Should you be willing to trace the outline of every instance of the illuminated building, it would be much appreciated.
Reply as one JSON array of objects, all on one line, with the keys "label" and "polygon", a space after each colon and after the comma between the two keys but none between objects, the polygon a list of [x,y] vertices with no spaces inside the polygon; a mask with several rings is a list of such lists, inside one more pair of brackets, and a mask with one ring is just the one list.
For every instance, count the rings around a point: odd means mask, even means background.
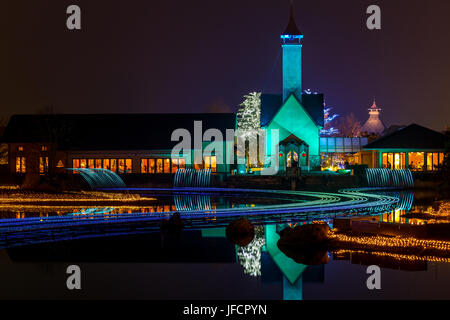
[{"label": "illuminated building", "polygon": [[[303,36],[295,22],[293,5],[291,4],[289,23],[281,36],[282,46],[282,94],[261,94],[261,127],[270,130],[279,129],[279,151],[280,171],[284,172],[288,167],[300,167],[304,170],[316,169],[320,166],[319,147],[319,134],[324,125],[324,117],[323,113],[324,99],[323,94],[302,91],[302,42]],[[270,157],[270,148],[266,148],[266,155]],[[270,136],[268,135],[267,145],[269,146]]]},{"label": "illuminated building", "polygon": [[376,106],[376,102],[374,101],[372,106],[368,109],[369,111],[369,118],[365,123],[361,129],[361,132],[365,132],[369,134],[372,134],[381,135],[385,129],[385,127],[383,123],[379,117],[381,109],[382,108],[380,108]]},{"label": "illuminated building", "polygon": [[430,171],[437,170],[444,160],[445,136],[440,133],[416,124],[411,124],[392,133],[382,137],[366,145],[363,149],[376,152],[377,156],[376,166],[381,168],[400,169],[408,168],[413,171]]},{"label": "illuminated building", "polygon": [[[203,133],[210,128],[218,129],[223,136],[224,142],[222,151],[225,155],[225,148],[234,141],[227,141],[226,129],[236,129],[236,115],[231,113],[192,114],[106,114],[12,115],[1,141],[8,144],[9,168],[10,172],[21,175],[30,172],[45,174],[51,170],[57,173],[64,173],[69,168],[97,168],[108,169],[119,174],[174,174],[178,168],[201,168],[210,169],[214,173],[230,172],[232,167],[225,156],[223,164],[218,163],[215,151],[209,153],[204,150],[211,142],[203,141]],[[200,140],[203,156],[203,163],[194,164],[194,146],[196,139]],[[179,128],[187,130],[190,135],[189,141],[180,138],[172,142],[172,133]],[[171,158],[172,149],[181,142],[186,142],[190,149],[186,149],[177,157]],[[194,121],[202,121],[202,132],[194,134]]]}]

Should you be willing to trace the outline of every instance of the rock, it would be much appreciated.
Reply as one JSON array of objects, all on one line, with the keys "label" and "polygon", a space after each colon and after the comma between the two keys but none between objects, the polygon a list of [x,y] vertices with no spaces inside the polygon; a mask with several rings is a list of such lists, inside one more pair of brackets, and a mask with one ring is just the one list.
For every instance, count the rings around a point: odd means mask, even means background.
[{"label": "rock", "polygon": [[287,227],[280,232],[280,238],[277,245],[288,246],[303,247],[308,248],[312,246],[319,246],[325,244],[328,240],[328,235],[330,230],[329,226],[325,223],[314,223],[305,225],[297,226],[294,228]]},{"label": "rock", "polygon": [[242,247],[247,246],[254,238],[255,234],[255,230],[253,224],[249,220],[242,218],[233,221],[227,226],[226,231],[226,235],[229,241]]},{"label": "rock", "polygon": [[280,232],[280,238],[277,245],[281,251],[296,262],[307,265],[314,265],[325,264],[329,262],[327,247],[328,241],[328,236],[330,229],[326,223],[315,223],[306,225],[298,226],[294,228],[287,227]]}]

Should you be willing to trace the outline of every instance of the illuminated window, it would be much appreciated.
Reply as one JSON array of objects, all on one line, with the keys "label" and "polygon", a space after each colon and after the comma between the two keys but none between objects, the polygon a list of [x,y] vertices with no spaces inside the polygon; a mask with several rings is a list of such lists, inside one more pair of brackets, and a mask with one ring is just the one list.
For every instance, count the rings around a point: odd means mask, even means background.
[{"label": "illuminated window", "polygon": [[148,160],[150,159],[141,159],[141,173],[149,173]]},{"label": "illuminated window", "polygon": [[56,167],[59,168],[64,168],[64,165],[63,160],[59,160],[57,163]]},{"label": "illuminated window", "polygon": [[93,159],[88,159],[88,168],[90,169],[94,169],[95,167],[95,160]]},{"label": "illuminated window", "polygon": [[156,162],[156,172],[159,173],[163,173],[163,160],[161,159],[157,159]]},{"label": "illuminated window", "polygon": [[382,166],[383,168],[387,168],[387,153],[382,153]]},{"label": "illuminated window", "polygon": [[87,168],[87,160],[85,159],[80,159],[80,168]]},{"label": "illuminated window", "polygon": [[149,159],[149,173],[155,173],[155,159]]},{"label": "illuminated window", "polygon": [[48,173],[48,157],[40,157],[39,160],[39,173],[42,174]]},{"label": "illuminated window", "polygon": [[298,167],[298,156],[297,152],[293,151],[289,151],[287,155],[287,167]]},{"label": "illuminated window", "polygon": [[18,148],[17,148],[19,152],[22,152],[24,150],[23,146],[18,146]]},{"label": "illuminated window", "polygon": [[164,173],[170,173],[170,159],[164,159]]},{"label": "illuminated window", "polygon": [[114,172],[117,172],[117,159],[110,159],[110,170]]},{"label": "illuminated window", "polygon": [[125,159],[118,159],[118,172],[119,174],[123,174],[125,171]]},{"label": "illuminated window", "polygon": [[178,169],[178,165],[179,159],[172,159],[172,173],[176,173],[176,172]]},{"label": "illuminated window", "polygon": [[439,153],[439,166],[442,166],[443,165],[445,156],[444,153]]},{"label": "illuminated window", "polygon": [[95,159],[95,168],[102,168],[102,159]]},{"label": "illuminated window", "polygon": [[78,159],[73,159],[72,162],[72,168],[76,169],[79,168],[80,168],[80,160]]},{"label": "illuminated window", "polygon": [[179,166],[179,169],[185,169],[186,165],[185,164],[185,160],[186,159],[182,158],[180,159],[179,160],[179,164],[178,162]]},{"label": "illuminated window", "polygon": [[126,159],[125,162],[125,173],[132,173],[132,159]]},{"label": "illuminated window", "polygon": [[48,147],[44,145],[41,146],[41,151],[46,152],[44,151],[48,151]]},{"label": "illuminated window", "polygon": [[202,169],[203,168],[203,164],[199,164],[195,162],[194,163],[194,169],[197,170]]},{"label": "illuminated window", "polygon": [[217,163],[216,156],[205,156],[204,160],[205,162],[205,169],[211,169],[211,172],[217,172]]},{"label": "illuminated window", "polygon": [[24,157],[16,157],[16,172],[19,173],[26,173],[26,158]]},{"label": "illuminated window", "polygon": [[411,170],[416,171],[420,171],[424,169],[424,152],[411,152],[408,154],[409,160],[409,161],[408,165]]},{"label": "illuminated window", "polygon": [[110,159],[103,159],[103,169],[108,170],[110,170]]},{"label": "illuminated window", "polygon": [[388,153],[387,158],[388,156],[387,168],[389,169],[393,169],[393,165],[394,159],[393,153]]}]

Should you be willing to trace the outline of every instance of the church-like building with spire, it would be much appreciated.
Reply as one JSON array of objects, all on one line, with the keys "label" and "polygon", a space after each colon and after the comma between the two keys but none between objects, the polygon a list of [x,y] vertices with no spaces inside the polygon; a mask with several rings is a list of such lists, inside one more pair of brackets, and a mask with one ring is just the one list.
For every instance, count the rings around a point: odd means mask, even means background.
[{"label": "church-like building with spire", "polygon": [[[309,170],[320,165],[319,134],[324,125],[323,109],[324,103],[324,95],[302,91],[302,44],[303,36],[295,21],[293,4],[291,2],[289,21],[285,30],[281,35],[282,57],[282,94],[261,94],[261,127],[268,130],[268,146],[269,144],[271,130],[277,129],[279,133],[279,164],[281,172],[290,167],[300,167],[304,170]],[[270,157],[270,150],[266,147],[266,155]]]}]

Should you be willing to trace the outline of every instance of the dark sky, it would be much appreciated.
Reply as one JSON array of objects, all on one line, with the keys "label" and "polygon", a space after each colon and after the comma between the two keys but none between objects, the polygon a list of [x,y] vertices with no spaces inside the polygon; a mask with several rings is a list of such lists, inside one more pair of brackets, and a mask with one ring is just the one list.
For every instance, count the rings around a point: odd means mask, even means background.
[{"label": "dark sky", "polygon": [[[280,48],[279,36],[288,22],[289,0],[165,1],[131,0],[110,1],[90,0],[1,0],[0,33],[2,39],[0,89],[1,118],[16,113],[34,113],[50,105],[59,113],[158,112],[202,112],[211,110],[211,105],[227,105],[234,112],[245,93],[263,88],[268,79]],[[296,21],[304,35],[303,56],[303,87],[324,93],[327,104],[340,114],[354,112],[362,122],[367,119],[367,110],[374,97],[382,108],[382,119],[387,125],[417,123],[439,130],[450,124],[450,0],[370,0],[321,0],[309,1],[295,0]],[[80,5],[82,12],[82,31],[69,31],[66,27],[66,7],[71,4]],[[382,9],[382,31],[371,31],[366,28],[366,7],[377,3]],[[281,58],[267,85],[266,93],[281,91]]]}]

